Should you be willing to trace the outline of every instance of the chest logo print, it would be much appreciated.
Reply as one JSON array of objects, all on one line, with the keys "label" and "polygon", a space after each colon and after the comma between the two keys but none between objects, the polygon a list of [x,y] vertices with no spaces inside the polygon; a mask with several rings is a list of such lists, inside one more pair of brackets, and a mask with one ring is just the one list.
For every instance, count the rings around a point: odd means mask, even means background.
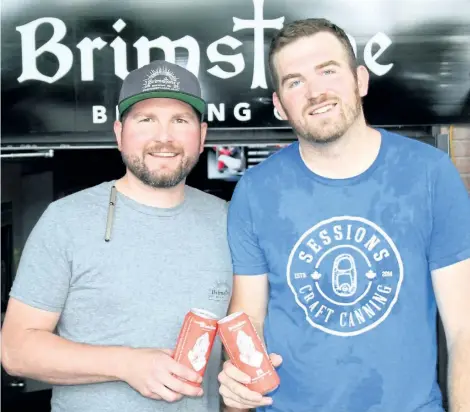
[{"label": "chest logo print", "polygon": [[305,232],[299,239],[290,253],[286,274],[288,284],[298,305],[304,310],[307,322],[312,326],[332,335],[343,336],[352,336],[362,334],[375,328],[388,317],[398,298],[403,279],[403,263],[399,252],[392,239],[376,224],[361,217],[341,216],[320,222]]}]

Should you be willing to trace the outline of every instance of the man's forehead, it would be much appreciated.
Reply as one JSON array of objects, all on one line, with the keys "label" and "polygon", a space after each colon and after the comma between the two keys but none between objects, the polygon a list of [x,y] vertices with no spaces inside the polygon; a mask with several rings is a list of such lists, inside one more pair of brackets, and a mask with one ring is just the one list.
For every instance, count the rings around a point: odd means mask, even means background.
[{"label": "man's forehead", "polygon": [[326,32],[322,32],[311,36],[303,37],[285,46],[274,55],[274,63],[278,70],[284,72],[307,65],[317,65],[330,60],[341,61],[347,58],[343,44],[333,34]]}]

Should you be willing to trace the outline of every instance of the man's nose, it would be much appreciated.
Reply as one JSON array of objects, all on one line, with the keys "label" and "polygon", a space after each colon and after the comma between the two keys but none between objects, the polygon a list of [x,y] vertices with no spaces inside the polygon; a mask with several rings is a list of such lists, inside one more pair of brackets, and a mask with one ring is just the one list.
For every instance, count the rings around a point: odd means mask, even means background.
[{"label": "man's nose", "polygon": [[309,81],[306,90],[306,99],[314,101],[320,98],[325,92],[324,88],[318,83],[320,82],[313,81]]},{"label": "man's nose", "polygon": [[154,136],[154,140],[164,143],[166,143],[172,141],[172,136],[168,127],[164,126],[165,125],[158,124],[155,129]]}]

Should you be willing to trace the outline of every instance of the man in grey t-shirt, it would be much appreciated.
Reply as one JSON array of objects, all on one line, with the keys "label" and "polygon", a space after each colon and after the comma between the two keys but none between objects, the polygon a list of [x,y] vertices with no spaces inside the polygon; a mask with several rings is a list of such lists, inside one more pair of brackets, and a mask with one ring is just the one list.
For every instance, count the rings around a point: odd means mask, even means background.
[{"label": "man in grey t-shirt", "polygon": [[206,107],[197,78],[183,68],[164,61],[156,61],[130,73],[123,82],[119,104],[120,119],[114,126],[118,146],[127,169],[125,176],[118,180],[101,184],[51,203],[31,233],[24,250],[12,290],[3,330],[2,360],[7,371],[13,375],[26,376],[53,384],[52,412],[137,412],[175,411],[210,412],[219,410],[217,377],[221,360],[221,344],[217,339],[200,389],[177,378],[198,381],[199,377],[194,371],[176,362],[171,356],[185,315],[192,308],[202,308],[224,317],[231,296],[232,268],[226,237],[226,202],[185,185],[185,179],[196,163],[203,149],[207,126],[201,119]]}]

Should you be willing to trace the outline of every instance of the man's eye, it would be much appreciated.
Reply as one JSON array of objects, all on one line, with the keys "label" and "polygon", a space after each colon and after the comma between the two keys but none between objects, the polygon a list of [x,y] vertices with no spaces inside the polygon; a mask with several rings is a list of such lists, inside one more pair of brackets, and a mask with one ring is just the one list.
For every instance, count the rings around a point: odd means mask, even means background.
[{"label": "man's eye", "polygon": [[176,118],[178,119],[175,119],[175,122],[180,124],[183,123],[189,123],[185,120],[187,119],[180,118]]},{"label": "man's eye", "polygon": [[144,118],[143,118],[139,120],[139,123],[150,122],[152,121],[152,119],[148,117]]},{"label": "man's eye", "polygon": [[290,82],[288,86],[289,88],[293,88],[298,86],[301,83],[300,80],[295,80],[291,82]]}]

